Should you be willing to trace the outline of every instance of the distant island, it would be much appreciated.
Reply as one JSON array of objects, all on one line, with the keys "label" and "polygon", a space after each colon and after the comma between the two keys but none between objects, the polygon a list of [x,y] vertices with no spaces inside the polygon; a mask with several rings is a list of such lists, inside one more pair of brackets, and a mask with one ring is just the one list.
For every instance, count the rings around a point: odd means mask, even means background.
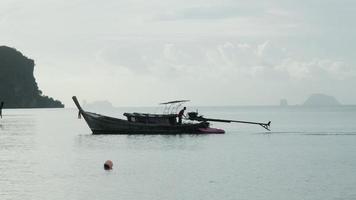
[{"label": "distant island", "polygon": [[47,96],[42,94],[42,92],[38,87],[33,74],[35,64],[33,60],[26,57],[20,52],[13,48],[5,46],[0,46],[0,100],[5,102],[4,108],[63,108],[64,106],[60,101]]},{"label": "distant island", "polygon": [[287,99],[281,99],[280,102],[280,106],[284,106],[282,107],[288,106],[288,103]]},{"label": "distant island", "polygon": [[338,106],[342,104],[336,100],[338,99],[335,98],[335,97],[324,94],[311,94],[304,103],[303,106]]}]

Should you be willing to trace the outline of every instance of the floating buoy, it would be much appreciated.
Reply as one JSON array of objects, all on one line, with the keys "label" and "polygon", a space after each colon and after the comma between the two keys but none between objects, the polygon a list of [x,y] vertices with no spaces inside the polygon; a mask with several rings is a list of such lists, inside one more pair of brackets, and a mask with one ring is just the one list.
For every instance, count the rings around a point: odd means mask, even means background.
[{"label": "floating buoy", "polygon": [[104,164],[104,169],[107,170],[112,170],[113,164],[114,163],[110,160],[107,160]]}]

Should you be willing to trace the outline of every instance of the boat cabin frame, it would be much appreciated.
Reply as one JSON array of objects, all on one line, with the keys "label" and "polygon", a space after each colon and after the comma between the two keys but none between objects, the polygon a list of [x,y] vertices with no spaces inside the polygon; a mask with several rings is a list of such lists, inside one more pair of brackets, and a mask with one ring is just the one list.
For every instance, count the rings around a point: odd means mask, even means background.
[{"label": "boat cabin frame", "polygon": [[185,103],[190,101],[188,100],[176,100],[174,101],[165,102],[158,104],[160,105],[164,105],[163,114],[140,113],[135,112],[133,113],[124,113],[123,115],[128,118],[126,119],[130,122],[138,123],[151,124],[172,125],[176,125],[177,123],[177,113],[178,109]]},{"label": "boat cabin frame", "polygon": [[185,103],[191,101],[189,100],[174,100],[176,101],[172,101],[160,103],[160,105],[164,105],[163,114],[175,114],[177,113],[179,108]]}]

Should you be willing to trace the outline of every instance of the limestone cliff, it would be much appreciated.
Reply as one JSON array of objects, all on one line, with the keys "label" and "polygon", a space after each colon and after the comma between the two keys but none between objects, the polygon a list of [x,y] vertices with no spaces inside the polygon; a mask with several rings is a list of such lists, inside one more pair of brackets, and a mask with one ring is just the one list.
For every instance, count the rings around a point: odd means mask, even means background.
[{"label": "limestone cliff", "polygon": [[26,57],[20,52],[13,48],[5,46],[0,46],[0,101],[5,101],[5,107],[10,108],[61,108],[65,106],[59,101],[47,96],[43,95],[41,89],[40,91],[37,84],[33,73],[35,64],[33,60]]}]

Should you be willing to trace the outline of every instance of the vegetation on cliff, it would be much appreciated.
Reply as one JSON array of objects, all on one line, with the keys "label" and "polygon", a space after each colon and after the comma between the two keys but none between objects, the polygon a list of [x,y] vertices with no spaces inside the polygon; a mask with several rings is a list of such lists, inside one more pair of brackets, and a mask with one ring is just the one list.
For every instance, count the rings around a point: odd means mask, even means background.
[{"label": "vegetation on cliff", "polygon": [[13,48],[5,46],[0,46],[0,101],[6,102],[4,107],[11,108],[60,108],[65,106],[58,100],[54,100],[53,98],[43,95],[36,82],[33,73],[35,64],[33,60],[26,57],[20,52]]}]

